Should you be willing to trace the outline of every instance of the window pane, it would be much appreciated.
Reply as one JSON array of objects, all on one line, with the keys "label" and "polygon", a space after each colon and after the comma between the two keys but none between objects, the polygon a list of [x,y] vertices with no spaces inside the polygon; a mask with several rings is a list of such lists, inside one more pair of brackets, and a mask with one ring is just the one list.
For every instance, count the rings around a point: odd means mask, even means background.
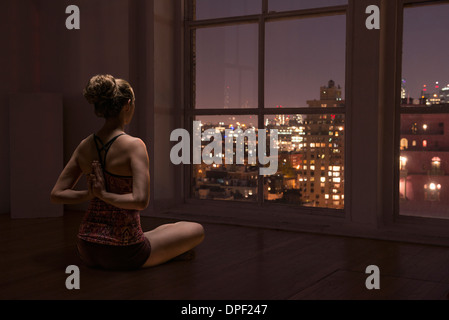
[{"label": "window pane", "polygon": [[[251,164],[249,160],[249,155],[252,154],[251,149],[250,140],[246,138],[242,146],[244,149],[244,164],[238,164],[238,160],[236,156],[238,146],[236,134],[232,137],[233,143],[226,145],[227,134],[226,129],[229,129],[235,132],[240,128],[245,134],[255,130],[255,139],[257,139],[257,116],[198,116],[195,121],[201,121],[202,126],[201,130],[203,138],[206,134],[209,128],[216,132],[221,136],[221,143],[220,154],[217,154],[220,160],[210,164],[205,164],[209,155],[216,155],[215,152],[205,152],[206,146],[211,144],[213,138],[208,141],[202,141],[202,164],[193,166],[194,188],[194,197],[198,199],[243,201],[257,201],[258,179],[259,173],[257,163]],[[226,157],[228,150],[233,154],[233,164],[225,164],[230,162]]]},{"label": "window pane", "polygon": [[195,0],[196,4],[196,11],[195,15],[197,20],[204,19],[210,19],[226,17],[239,16],[255,14],[261,13],[262,4],[261,0]]},{"label": "window pane", "polygon": [[449,47],[449,42],[447,41],[449,28],[449,4],[409,8],[404,9],[403,52],[403,74],[402,93],[403,103],[409,105],[429,105],[449,102],[449,63],[447,63],[447,59]]},{"label": "window pane", "polygon": [[294,108],[299,107],[334,107],[344,105],[345,65],[345,42],[346,18],[343,14],[338,16],[272,22],[267,24],[266,37],[265,107],[271,108],[282,107]]},{"label": "window pane", "polygon": [[[440,218],[449,218],[449,137],[447,129],[449,128],[449,114],[401,114],[401,126],[399,170],[400,174],[399,184],[400,210],[400,215]],[[403,76],[401,89],[402,111],[415,107],[427,107],[430,112],[436,106],[444,107],[449,101],[449,67],[447,60],[448,42],[441,39],[446,39],[449,28],[449,4],[408,8],[404,10],[403,53]]]},{"label": "window pane", "polygon": [[269,116],[265,118],[266,129],[278,129],[279,152],[278,171],[274,176],[264,177],[264,201],[269,202],[301,205],[305,206],[344,209],[344,172],[345,168],[344,157],[345,126],[344,115],[285,115],[281,115]]},{"label": "window pane", "polygon": [[214,108],[258,108],[258,29],[256,25],[242,25],[200,29],[196,31],[196,48],[194,61],[196,65],[194,78],[195,82],[195,107],[199,109]]},{"label": "window pane", "polygon": [[269,0],[269,11],[277,11],[275,12],[294,10],[306,9],[324,7],[333,6],[344,5],[348,4],[348,0],[304,0],[300,1],[296,0]]},{"label": "window pane", "polygon": [[400,214],[427,217],[449,218],[449,136],[448,132],[449,124],[449,114],[403,114],[401,118],[400,165]]}]

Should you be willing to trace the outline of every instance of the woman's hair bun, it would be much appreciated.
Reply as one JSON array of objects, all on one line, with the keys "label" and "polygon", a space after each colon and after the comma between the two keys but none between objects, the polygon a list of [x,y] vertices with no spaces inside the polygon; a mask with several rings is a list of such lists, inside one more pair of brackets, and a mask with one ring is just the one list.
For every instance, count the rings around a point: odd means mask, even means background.
[{"label": "woman's hair bun", "polygon": [[111,75],[96,75],[90,79],[83,92],[84,96],[89,103],[95,105],[95,112],[97,116],[107,118],[118,116],[125,102],[123,100],[121,90],[118,83],[121,79],[116,79]]},{"label": "woman's hair bun", "polygon": [[110,75],[97,75],[92,77],[88,83],[84,90],[84,96],[90,104],[96,104],[101,104],[99,103],[110,101],[114,99],[117,93],[117,88],[116,81],[114,77]]}]

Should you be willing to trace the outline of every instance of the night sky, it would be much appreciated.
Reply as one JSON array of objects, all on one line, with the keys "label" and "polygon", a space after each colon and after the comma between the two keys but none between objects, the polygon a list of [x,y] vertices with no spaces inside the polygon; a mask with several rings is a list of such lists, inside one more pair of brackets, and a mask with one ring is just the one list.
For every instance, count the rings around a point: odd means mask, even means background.
[{"label": "night sky", "polygon": [[437,80],[442,87],[449,86],[449,4],[429,6],[418,8],[409,8],[405,10],[404,20],[403,61],[403,70],[402,74],[406,81],[406,89],[409,90],[411,97],[415,98],[419,98],[423,84],[434,85]]},{"label": "night sky", "polygon": [[[346,42],[345,15],[338,16],[271,22],[266,25],[265,107],[307,107],[306,100],[319,99],[319,89],[332,79],[344,89],[345,85],[345,49]],[[196,108],[258,108],[258,25],[243,25],[198,29],[196,47],[197,60],[196,81],[197,89]],[[419,98],[423,84],[433,87],[438,80],[441,87],[449,85],[449,65],[448,61],[449,45],[449,4],[406,9],[404,18],[403,69],[403,76],[406,80],[406,88],[410,97]],[[226,15],[256,14],[260,9],[260,0],[233,1],[209,0],[197,0],[197,18],[215,18]],[[314,5],[320,6],[345,4],[345,0],[296,1],[290,0],[271,1],[270,10],[276,11],[308,8]]]}]

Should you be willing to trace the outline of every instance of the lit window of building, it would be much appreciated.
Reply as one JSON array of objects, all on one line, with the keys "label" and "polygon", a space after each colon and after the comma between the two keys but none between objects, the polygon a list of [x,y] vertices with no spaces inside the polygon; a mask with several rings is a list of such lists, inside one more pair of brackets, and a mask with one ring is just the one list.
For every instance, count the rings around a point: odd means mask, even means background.
[{"label": "lit window of building", "polygon": [[439,157],[435,157],[433,158],[432,159],[432,169],[439,170],[441,169],[441,159]]},{"label": "lit window of building", "polygon": [[400,145],[400,150],[407,150],[408,148],[408,139],[404,138],[402,140],[401,138]]},{"label": "lit window of building", "polygon": [[442,188],[441,184],[437,184],[432,182],[432,183],[424,185],[425,196],[425,200],[430,201],[440,201],[440,193]]},{"label": "lit window of building", "polygon": [[400,170],[405,170],[407,162],[407,158],[402,156],[400,158]]}]

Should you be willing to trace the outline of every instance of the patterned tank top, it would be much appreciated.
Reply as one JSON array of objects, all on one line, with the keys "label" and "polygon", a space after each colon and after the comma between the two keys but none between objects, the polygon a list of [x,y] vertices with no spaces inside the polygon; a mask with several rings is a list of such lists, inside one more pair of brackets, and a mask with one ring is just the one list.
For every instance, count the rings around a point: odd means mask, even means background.
[{"label": "patterned tank top", "polygon": [[[93,198],[90,203],[82,221],[79,230],[78,237],[83,240],[96,243],[109,245],[124,246],[139,243],[145,240],[140,221],[140,212],[137,210],[132,210],[122,209],[109,204],[97,198]],[[133,180],[131,176],[120,176],[109,173],[106,169],[105,164],[106,156],[110,147],[118,137],[125,134],[120,134],[105,144],[94,134],[94,139],[103,171],[106,188],[108,192],[120,194],[132,193]],[[97,144],[100,143],[101,147]]]}]

